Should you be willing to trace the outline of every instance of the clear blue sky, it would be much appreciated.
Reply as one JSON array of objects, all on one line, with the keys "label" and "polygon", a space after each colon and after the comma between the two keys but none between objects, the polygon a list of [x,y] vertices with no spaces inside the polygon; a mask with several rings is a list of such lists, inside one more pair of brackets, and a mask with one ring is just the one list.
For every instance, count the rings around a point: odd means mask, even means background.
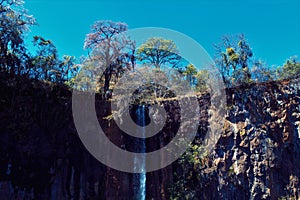
[{"label": "clear blue sky", "polygon": [[169,28],[183,33],[193,38],[197,41],[207,50],[210,55],[214,55],[213,44],[220,42],[220,38],[225,34],[233,34],[244,33],[250,44],[254,52],[255,57],[266,61],[268,65],[280,65],[289,57],[295,55],[300,55],[300,0],[294,0],[186,0],[183,1],[175,0],[85,0],[25,0],[25,6],[36,19],[39,25],[32,28],[29,37],[36,35],[40,35],[47,39],[52,40],[57,47],[60,56],[67,54],[78,57],[86,53],[83,49],[84,39],[94,21],[108,19],[108,20],[125,22],[129,25],[129,29],[144,27],[160,27]]}]

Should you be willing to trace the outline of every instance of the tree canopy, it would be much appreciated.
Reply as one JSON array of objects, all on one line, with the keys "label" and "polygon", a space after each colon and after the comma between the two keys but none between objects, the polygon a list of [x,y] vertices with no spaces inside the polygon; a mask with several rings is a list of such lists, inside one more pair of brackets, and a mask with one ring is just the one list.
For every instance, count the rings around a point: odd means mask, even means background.
[{"label": "tree canopy", "polygon": [[2,0],[0,3],[0,65],[0,71],[8,71],[12,74],[16,73],[19,74],[25,69],[24,62],[28,57],[26,53],[26,48],[24,44],[24,32],[28,31],[31,25],[35,24],[35,20],[32,16],[28,15],[26,10],[23,7],[24,2],[20,0]]},{"label": "tree canopy", "polygon": [[[104,20],[95,22],[91,29],[91,32],[86,36],[84,48],[92,50],[87,62],[89,63],[93,62],[95,67],[99,69],[97,73],[101,74],[97,81],[101,84],[102,80],[104,81],[104,85],[99,87],[103,89],[103,93],[105,93],[109,90],[111,83],[112,79],[117,79],[123,74],[125,70],[129,69],[134,68],[134,59],[135,43],[127,37],[125,31],[127,31],[127,24],[119,22],[115,22],[109,21]],[[103,75],[101,73],[103,69]]]},{"label": "tree canopy", "polygon": [[[110,92],[123,74],[128,70],[133,70],[136,66],[136,61],[152,66],[159,70],[163,70],[164,66],[166,66],[177,69],[183,76],[175,78],[188,80],[195,90],[202,90],[206,88],[202,86],[205,82],[208,71],[198,71],[195,66],[189,63],[179,56],[179,50],[174,41],[159,37],[152,37],[145,41],[140,47],[136,49],[135,41],[128,37],[126,34],[128,27],[126,23],[107,20],[96,21],[92,26],[90,32],[86,36],[84,44],[84,48],[88,51],[88,56],[79,61],[73,56],[65,55],[60,59],[57,48],[52,41],[39,36],[33,37],[33,44],[36,48],[36,52],[29,52],[24,42],[25,33],[35,22],[34,17],[27,14],[27,10],[23,6],[24,2],[20,0],[2,0],[0,3],[0,72],[6,72],[12,75],[25,75],[31,78],[41,79],[71,86],[75,85],[75,78],[81,68],[82,73],[90,76],[89,81],[93,80],[96,82],[88,84],[103,94]],[[229,87],[257,82],[262,82],[277,79],[283,79],[292,78],[299,75],[299,60],[295,57],[288,59],[286,63],[276,69],[268,67],[266,63],[255,58],[251,47],[243,35],[235,36],[224,36],[221,43],[216,46],[216,56],[215,61],[223,78],[225,85]],[[82,85],[88,85],[86,83],[77,84],[77,86]]]},{"label": "tree canopy", "polygon": [[252,51],[248,43],[243,35],[239,35],[233,37],[225,36],[222,38],[223,42],[215,46],[217,53],[215,61],[219,69],[223,79],[224,83],[229,87],[233,85],[247,84],[247,83],[251,82],[251,74],[250,69],[254,59]]},{"label": "tree canopy", "polygon": [[290,58],[284,63],[285,64],[277,69],[279,75],[279,79],[284,79],[296,77],[300,75],[300,63],[297,57],[295,56]]},{"label": "tree canopy", "polygon": [[179,51],[175,43],[171,40],[164,39],[159,37],[157,38],[150,38],[138,48],[137,53],[137,59],[143,63],[146,63],[154,65],[155,67],[159,69],[163,65],[168,64],[172,66],[172,67],[176,67],[179,63],[181,61],[181,57],[178,55]]}]

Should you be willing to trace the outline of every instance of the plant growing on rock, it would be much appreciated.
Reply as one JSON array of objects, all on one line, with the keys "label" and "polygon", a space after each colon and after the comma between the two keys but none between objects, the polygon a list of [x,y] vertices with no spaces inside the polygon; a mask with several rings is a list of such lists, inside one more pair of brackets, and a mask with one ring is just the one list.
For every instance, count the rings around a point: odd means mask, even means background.
[{"label": "plant growing on rock", "polygon": [[221,44],[215,45],[215,48],[217,53],[215,61],[218,68],[222,76],[223,80],[227,87],[230,87],[236,85],[246,84],[252,82],[251,71],[250,69],[253,62],[254,61],[252,49],[250,47],[247,41],[243,35],[239,35],[234,37],[224,36],[222,40],[224,41]]},{"label": "plant growing on rock", "polygon": [[295,56],[290,58],[285,62],[285,64],[277,69],[278,75],[280,80],[285,79],[297,77],[300,75],[300,63],[299,59]]}]

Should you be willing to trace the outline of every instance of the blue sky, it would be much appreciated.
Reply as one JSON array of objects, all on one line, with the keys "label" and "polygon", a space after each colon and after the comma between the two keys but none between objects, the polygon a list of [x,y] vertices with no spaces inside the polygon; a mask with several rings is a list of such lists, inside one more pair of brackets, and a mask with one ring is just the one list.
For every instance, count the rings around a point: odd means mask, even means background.
[{"label": "blue sky", "polygon": [[90,30],[90,26],[97,20],[109,20],[126,22],[129,26],[129,29],[145,27],[162,27],[172,29],[183,33],[193,38],[205,48],[211,56],[214,56],[213,44],[219,43],[221,38],[224,34],[228,35],[244,33],[250,44],[253,50],[255,57],[264,60],[269,66],[274,65],[280,65],[289,57],[295,55],[300,55],[300,0],[240,0],[186,0],[182,1],[174,0],[153,0],[149,1],[141,0],[26,0],[25,7],[37,20],[39,26],[31,27],[31,32],[28,36],[27,42],[31,41],[32,35],[39,35],[45,38],[53,41],[57,48],[60,56],[66,55],[73,55],[77,57],[84,54],[83,45],[85,36]]}]

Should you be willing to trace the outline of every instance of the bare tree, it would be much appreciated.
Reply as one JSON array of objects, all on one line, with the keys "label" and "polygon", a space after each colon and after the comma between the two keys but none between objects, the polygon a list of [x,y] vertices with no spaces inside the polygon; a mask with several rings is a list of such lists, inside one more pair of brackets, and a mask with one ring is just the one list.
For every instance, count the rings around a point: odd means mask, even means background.
[{"label": "bare tree", "polygon": [[99,82],[102,83],[102,79],[104,82],[103,90],[105,94],[109,90],[111,82],[113,78],[117,79],[123,74],[125,70],[134,68],[135,59],[134,56],[135,47],[135,43],[126,36],[127,26],[125,23],[109,21],[96,21],[93,26],[90,33],[86,36],[84,48],[92,50],[89,56],[89,64],[91,60],[97,66],[105,70],[99,79]]}]

